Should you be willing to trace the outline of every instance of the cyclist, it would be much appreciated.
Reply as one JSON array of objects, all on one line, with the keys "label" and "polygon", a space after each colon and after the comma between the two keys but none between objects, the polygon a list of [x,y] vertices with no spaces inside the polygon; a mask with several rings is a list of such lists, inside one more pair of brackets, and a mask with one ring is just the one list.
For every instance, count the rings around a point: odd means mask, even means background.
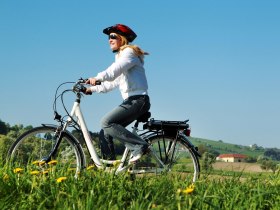
[{"label": "cyclist", "polygon": [[[86,89],[85,93],[90,94],[93,92],[104,93],[118,87],[122,95],[123,101],[120,105],[105,115],[101,121],[102,129],[100,133],[101,150],[104,158],[109,159],[116,159],[114,149],[113,138],[119,139],[121,141],[132,151],[130,159],[130,163],[137,161],[140,157],[148,151],[148,144],[142,139],[125,128],[127,126],[150,109],[150,102],[148,94],[148,86],[144,66],[144,55],[148,55],[142,49],[135,45],[130,44],[137,36],[133,30],[127,26],[122,24],[117,24],[106,28],[103,31],[104,34],[108,35],[110,48],[115,55],[115,62],[110,65],[107,69],[99,73],[94,77],[88,79],[86,83],[92,85]],[[97,81],[101,81],[101,85],[96,85]]]}]

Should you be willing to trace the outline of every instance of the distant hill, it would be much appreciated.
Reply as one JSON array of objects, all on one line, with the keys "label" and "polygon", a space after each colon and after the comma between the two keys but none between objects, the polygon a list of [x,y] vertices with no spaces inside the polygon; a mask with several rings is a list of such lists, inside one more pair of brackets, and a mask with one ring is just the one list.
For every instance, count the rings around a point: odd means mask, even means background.
[{"label": "distant hill", "polygon": [[235,144],[225,143],[222,141],[217,141],[199,138],[191,137],[191,139],[192,143],[196,146],[203,145],[209,149],[209,150],[213,150],[220,154],[227,154],[234,153],[248,155],[248,156],[257,158],[259,156],[264,154],[265,150],[263,147],[259,147],[256,145],[251,146],[253,147],[247,146],[237,145]]}]

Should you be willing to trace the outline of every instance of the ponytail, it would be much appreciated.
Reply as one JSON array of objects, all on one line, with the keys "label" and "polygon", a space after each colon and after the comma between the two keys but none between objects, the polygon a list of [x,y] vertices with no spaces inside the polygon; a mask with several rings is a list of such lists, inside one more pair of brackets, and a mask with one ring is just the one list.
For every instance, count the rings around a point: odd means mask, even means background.
[{"label": "ponytail", "polygon": [[121,42],[122,46],[120,47],[120,51],[121,51],[128,47],[132,49],[133,49],[134,53],[139,57],[140,57],[143,62],[143,59],[145,55],[149,55],[150,54],[142,50],[139,46],[135,45],[132,45],[128,44],[128,42],[126,38],[126,37],[119,35],[120,39],[121,37]]}]

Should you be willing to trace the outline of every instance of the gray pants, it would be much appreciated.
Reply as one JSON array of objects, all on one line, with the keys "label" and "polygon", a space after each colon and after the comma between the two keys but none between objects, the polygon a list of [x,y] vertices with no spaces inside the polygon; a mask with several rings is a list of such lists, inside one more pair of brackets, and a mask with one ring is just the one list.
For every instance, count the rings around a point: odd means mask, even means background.
[{"label": "gray pants", "polygon": [[150,109],[150,104],[149,97],[145,95],[138,95],[136,96],[132,96],[125,100],[120,105],[104,116],[101,122],[102,126],[102,130],[100,132],[100,136],[99,136],[102,154],[104,159],[115,159],[115,153],[114,149],[113,138],[117,139],[124,143],[134,144],[147,145],[145,141],[136,135],[132,133],[125,128],[127,126],[139,117]]}]

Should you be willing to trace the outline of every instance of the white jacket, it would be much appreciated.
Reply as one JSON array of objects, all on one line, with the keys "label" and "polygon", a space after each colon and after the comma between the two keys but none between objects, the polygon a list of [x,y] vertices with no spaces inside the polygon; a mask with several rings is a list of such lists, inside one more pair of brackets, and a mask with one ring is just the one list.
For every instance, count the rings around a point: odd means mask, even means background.
[{"label": "white jacket", "polygon": [[122,97],[125,101],[129,96],[138,95],[147,95],[148,86],[146,77],[145,72],[143,59],[137,56],[131,48],[128,47],[116,54],[115,58],[115,62],[104,71],[97,74],[96,79],[101,81],[101,85],[93,86],[91,88],[92,92],[103,92],[101,93],[107,92],[117,87],[119,87]]}]

